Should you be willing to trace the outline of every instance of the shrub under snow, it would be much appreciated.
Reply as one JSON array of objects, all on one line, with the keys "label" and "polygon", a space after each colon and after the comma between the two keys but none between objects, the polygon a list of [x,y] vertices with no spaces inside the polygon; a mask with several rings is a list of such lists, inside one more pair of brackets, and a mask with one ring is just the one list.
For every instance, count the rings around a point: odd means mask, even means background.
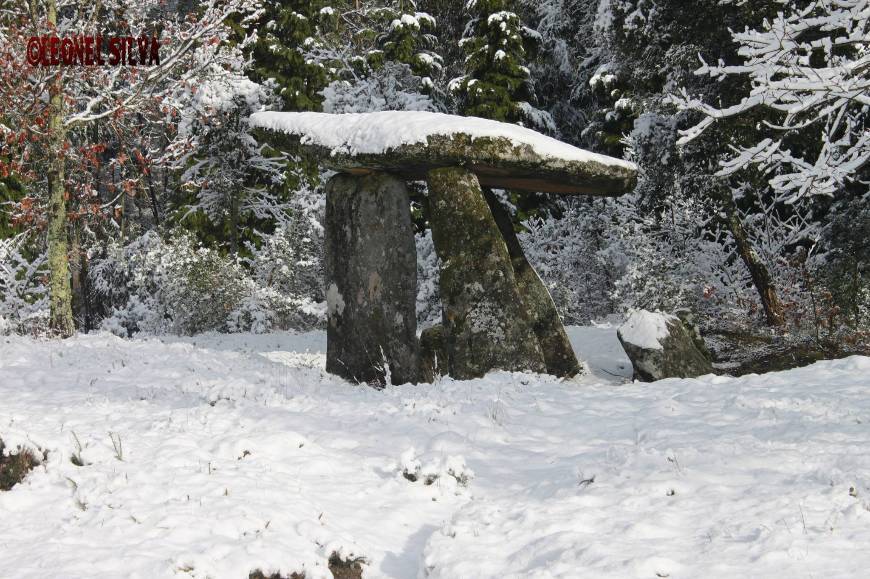
[{"label": "shrub under snow", "polygon": [[28,257],[26,250],[29,235],[22,234],[6,239],[0,239],[0,335],[15,333],[39,333],[48,327],[48,290],[44,283],[46,257],[44,252],[34,257]]},{"label": "shrub under snow", "polygon": [[177,234],[166,242],[152,231],[124,246],[111,246],[105,258],[97,261],[90,271],[95,291],[103,295],[112,306],[111,314],[103,320],[102,328],[121,335],[131,335],[138,332],[158,334],[194,334],[207,331],[231,332],[248,331],[260,333],[275,329],[315,325],[321,316],[323,308],[312,300],[285,295],[276,288],[259,284],[238,260],[197,244],[189,234]]}]

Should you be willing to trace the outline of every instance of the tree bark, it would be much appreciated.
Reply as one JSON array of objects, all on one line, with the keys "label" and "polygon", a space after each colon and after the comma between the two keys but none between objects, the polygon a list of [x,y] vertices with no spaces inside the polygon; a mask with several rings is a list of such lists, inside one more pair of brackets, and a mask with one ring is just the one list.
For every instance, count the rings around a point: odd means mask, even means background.
[{"label": "tree bark", "polygon": [[775,285],[765,264],[752,246],[742,222],[731,194],[727,192],[724,202],[725,221],[736,242],[738,253],[748,269],[760,299],[766,318],[767,324],[771,326],[779,326],[785,323],[783,309]]},{"label": "tree bark", "polygon": [[[58,69],[49,86],[49,125],[48,149],[50,157],[48,167],[49,210],[47,239],[48,243],[48,259],[50,283],[50,329],[58,335],[65,338],[71,336],[75,330],[72,312],[72,294],[69,273],[67,227],[67,210],[64,165],[65,161],[63,148],[66,138],[64,123],[63,81],[61,69]],[[58,19],[55,0],[48,0],[47,5],[47,18],[50,27],[55,28]]]},{"label": "tree bark", "polygon": [[239,250],[239,222],[240,218],[239,211],[239,201],[238,197],[235,193],[231,195],[230,206],[230,251],[233,255],[237,255]]},{"label": "tree bark", "polygon": [[147,174],[149,195],[150,197],[152,211],[155,225],[159,226],[161,224],[160,209],[152,178],[152,172],[150,169]]}]

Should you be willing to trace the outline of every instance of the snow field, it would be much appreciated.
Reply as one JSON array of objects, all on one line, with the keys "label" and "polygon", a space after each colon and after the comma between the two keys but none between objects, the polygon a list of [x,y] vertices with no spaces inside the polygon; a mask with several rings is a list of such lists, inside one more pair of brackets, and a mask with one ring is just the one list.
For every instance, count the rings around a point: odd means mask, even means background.
[{"label": "snow field", "polygon": [[[107,334],[80,336],[62,343],[5,337],[0,343],[0,435],[10,447],[20,443],[49,450],[49,459],[21,484],[0,496],[0,577],[246,577],[251,570],[305,572],[308,578],[331,577],[325,565],[331,552],[367,558],[364,577],[859,577],[870,564],[870,379],[870,358],[854,357],[772,375],[632,383],[612,327],[570,328],[568,333],[594,373],[570,383],[533,375],[496,373],[479,380],[393,387],[383,391],[345,384],[323,373],[323,334],[219,335],[182,339],[123,340]],[[85,467],[70,463],[79,446]]]}]

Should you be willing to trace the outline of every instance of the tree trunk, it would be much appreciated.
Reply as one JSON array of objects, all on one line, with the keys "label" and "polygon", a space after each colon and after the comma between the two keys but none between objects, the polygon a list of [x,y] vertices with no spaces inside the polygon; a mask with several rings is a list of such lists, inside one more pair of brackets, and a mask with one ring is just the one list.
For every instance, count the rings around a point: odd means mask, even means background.
[{"label": "tree trunk", "polygon": [[120,225],[120,236],[122,245],[126,244],[128,237],[128,229],[129,225],[128,220],[128,208],[129,196],[123,178],[123,171],[119,166],[118,171],[121,178],[120,185],[122,190],[120,194],[120,213],[119,217]]},{"label": "tree trunk", "polygon": [[70,264],[72,299],[74,318],[80,331],[87,333],[92,329],[91,300],[88,273],[88,258],[87,251],[83,250],[80,243],[79,227],[73,227],[71,235],[71,247],[69,252],[72,257]]},{"label": "tree trunk", "polygon": [[234,255],[238,254],[239,248],[239,223],[240,219],[239,210],[239,201],[236,194],[232,194],[230,202],[230,252]]},{"label": "tree trunk", "polygon": [[150,197],[152,211],[155,225],[158,226],[161,224],[160,209],[152,178],[152,172],[150,169],[147,174],[148,185],[148,189]]},{"label": "tree trunk", "polygon": [[768,269],[752,246],[736,208],[733,198],[730,193],[726,193],[724,201],[725,221],[736,242],[738,252],[749,271],[755,287],[759,295],[768,325],[773,326],[781,326],[784,322],[783,308]]},{"label": "tree trunk", "polygon": [[[58,69],[49,86],[49,154],[48,173],[49,207],[47,241],[48,245],[48,260],[50,280],[50,329],[61,337],[70,337],[75,330],[72,312],[72,295],[69,274],[68,260],[67,211],[64,165],[65,161],[63,147],[65,140],[62,69]],[[56,3],[52,0],[47,1],[47,16],[49,25],[53,28],[57,22]]]}]

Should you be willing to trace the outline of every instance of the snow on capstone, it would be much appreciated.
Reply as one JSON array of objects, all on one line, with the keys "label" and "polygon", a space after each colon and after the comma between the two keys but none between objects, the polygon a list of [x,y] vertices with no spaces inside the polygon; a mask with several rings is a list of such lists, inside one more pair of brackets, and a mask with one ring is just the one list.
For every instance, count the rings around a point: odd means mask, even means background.
[{"label": "snow on capstone", "polygon": [[633,311],[625,322],[619,329],[619,334],[625,342],[647,349],[661,350],[663,345],[659,342],[670,334],[666,324],[670,321],[678,318],[674,316],[640,309]]},{"label": "snow on capstone", "polygon": [[613,166],[635,171],[637,166],[631,162],[587,151],[573,146],[524,127],[486,119],[420,111],[383,111],[368,113],[335,114],[310,112],[302,113],[262,112],[253,114],[250,119],[251,126],[285,133],[301,137],[303,144],[311,144],[331,149],[333,154],[383,154],[402,145],[426,143],[429,137],[465,134],[474,138],[505,138],[519,145],[529,145],[540,157],[583,162],[596,162],[606,166]]}]

